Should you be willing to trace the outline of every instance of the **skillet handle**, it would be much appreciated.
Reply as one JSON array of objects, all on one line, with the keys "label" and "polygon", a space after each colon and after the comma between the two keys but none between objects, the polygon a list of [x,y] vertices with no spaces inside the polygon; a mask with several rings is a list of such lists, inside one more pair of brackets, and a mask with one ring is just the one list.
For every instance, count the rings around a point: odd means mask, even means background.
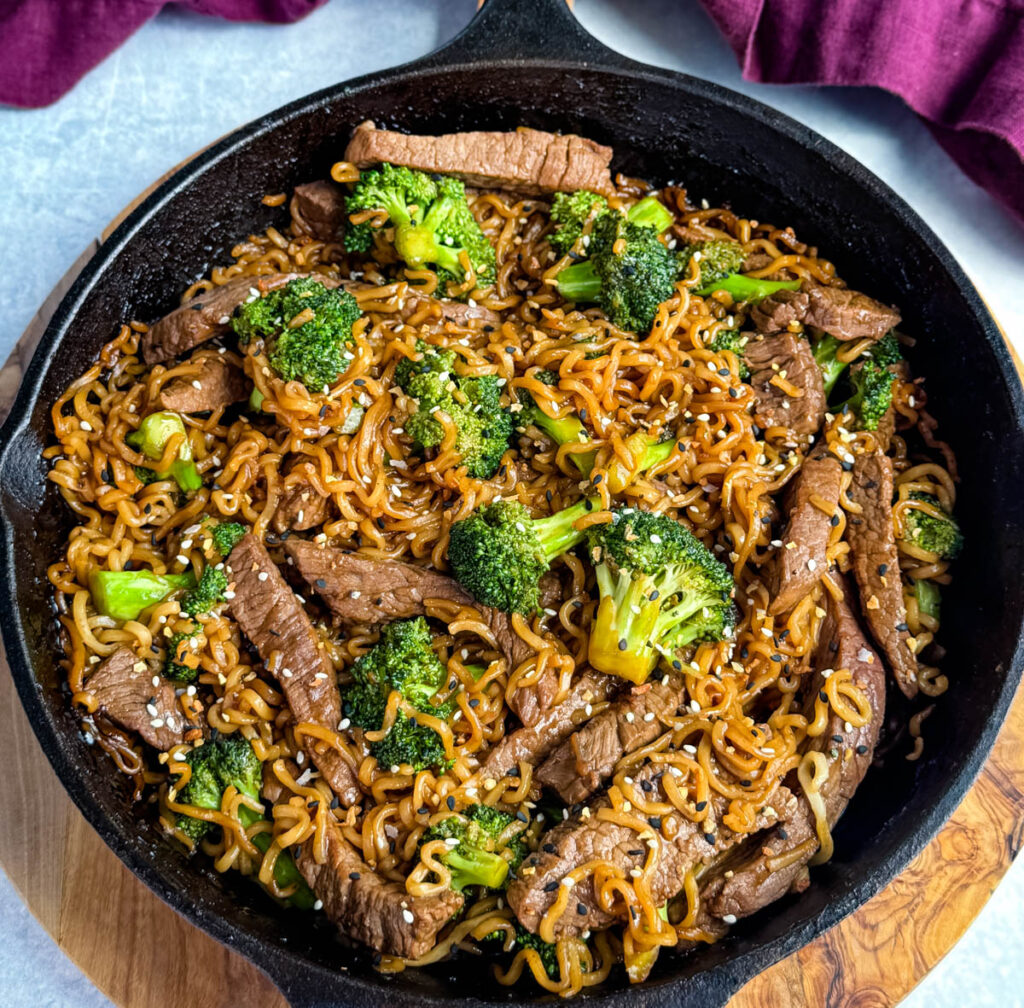
[{"label": "skillet handle", "polygon": [[583,62],[598,62],[602,65],[636,65],[633,61],[604,45],[582,27],[572,13],[566,0],[486,0],[466,28],[446,45],[427,56],[422,62],[429,64],[444,65],[487,62],[513,63],[523,59],[546,59],[571,61],[574,65]]}]

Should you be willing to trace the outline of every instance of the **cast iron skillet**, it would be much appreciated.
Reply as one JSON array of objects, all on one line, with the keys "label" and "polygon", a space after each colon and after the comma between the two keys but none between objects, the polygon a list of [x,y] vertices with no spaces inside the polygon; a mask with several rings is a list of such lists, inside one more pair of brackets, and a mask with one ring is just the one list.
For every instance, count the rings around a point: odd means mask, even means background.
[{"label": "cast iron skillet", "polygon": [[58,554],[70,519],[46,477],[41,451],[51,441],[50,402],[91,362],[122,318],[155,319],[175,306],[186,284],[223,260],[238,237],[282,221],[282,211],[263,207],[259,197],[326,174],[355,124],[366,118],[417,133],[529,126],[572,131],[615,146],[617,169],[652,180],[683,180],[692,193],[768,221],[795,225],[802,240],[822,246],[849,284],[902,307],[906,329],[921,339],[912,357],[915,373],[928,375],[929,403],[958,454],[961,474],[959,513],[969,544],[946,599],[943,633],[952,685],[929,721],[924,758],[912,765],[898,751],[865,781],[837,831],[835,858],[814,872],[811,888],[737,925],[723,942],[682,956],[663,955],[647,984],[628,990],[621,974],[582,998],[612,1005],[721,1006],[747,979],[825,931],[891,880],[935,833],[962,798],[989,751],[1021,673],[1024,599],[1024,396],[997,328],[949,252],[903,201],[864,168],[824,139],[768,107],[701,80],[636,63],[604,47],[580,28],[560,0],[490,0],[468,28],[445,48],[412,64],[352,81],[304,98],[237,131],[175,173],[127,218],[89,262],[51,320],[3,432],[0,459],[0,621],[17,689],[44,751],[78,807],[123,862],[166,903],[265,970],[296,1008],[390,1004],[394,1006],[509,1003],[532,996],[532,988],[500,989],[479,960],[453,962],[386,980],[374,973],[365,952],[340,945],[332,926],[280,911],[249,881],[191,862],[130,804],[126,786],[97,748],[84,744],[62,690],[47,564]]}]

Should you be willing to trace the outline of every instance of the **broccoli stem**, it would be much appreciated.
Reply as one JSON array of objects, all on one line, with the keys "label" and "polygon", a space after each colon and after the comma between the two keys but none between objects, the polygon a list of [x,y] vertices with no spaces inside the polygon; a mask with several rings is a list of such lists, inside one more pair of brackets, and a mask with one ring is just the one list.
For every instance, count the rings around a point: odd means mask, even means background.
[{"label": "broccoli stem", "polygon": [[671,226],[674,220],[673,214],[655,196],[648,196],[634,204],[627,212],[627,219],[632,223],[643,226],[655,227],[659,232],[663,232]]},{"label": "broccoli stem", "polygon": [[531,524],[534,532],[543,550],[545,561],[549,564],[555,559],[570,550],[582,540],[584,533],[575,529],[573,524],[599,506],[599,498],[590,498],[581,501],[574,505],[546,518],[532,520]]},{"label": "broccoli stem", "polygon": [[935,582],[927,579],[920,579],[915,581],[915,594],[919,611],[923,615],[935,620],[940,619],[940,588]]},{"label": "broccoli stem", "polygon": [[800,281],[771,281],[734,273],[698,289],[696,293],[704,297],[717,291],[726,291],[737,302],[749,302],[758,301],[780,290],[799,290]]},{"label": "broccoli stem", "polygon": [[849,364],[836,359],[836,352],[842,344],[829,334],[825,334],[814,344],[813,355],[822,373],[826,397],[830,394],[839,379]]},{"label": "broccoli stem", "polygon": [[559,292],[564,299],[575,302],[590,302],[595,301],[599,298],[601,291],[601,281],[598,276],[591,260],[586,260],[568,267],[560,272],[557,277],[557,284]]},{"label": "broccoli stem", "polygon": [[[316,898],[298,869],[292,856],[289,851],[283,849],[275,860],[273,872],[276,885],[282,890],[295,887],[287,901],[296,908],[306,910],[313,908]],[[259,812],[240,804],[238,811],[238,819],[246,828],[263,819]],[[272,832],[263,831],[251,837],[251,842],[264,855],[272,843]]]},{"label": "broccoli stem", "polygon": [[443,855],[442,859],[451,872],[451,888],[458,892],[470,885],[478,885],[497,890],[503,886],[509,870],[509,863],[499,855],[472,846],[465,845],[455,848]]},{"label": "broccoli stem", "polygon": [[589,647],[589,661],[596,668],[607,671],[638,684],[643,683],[656,665],[658,654],[649,642],[655,639],[660,606],[648,598],[651,588],[651,580],[646,578],[633,579],[626,574],[612,575],[602,563],[596,569],[601,596],[597,615],[592,626]]},{"label": "broccoli stem", "polygon": [[163,411],[151,414],[142,420],[138,429],[126,438],[129,445],[138,449],[150,460],[158,461],[162,458],[168,441],[176,434],[182,437],[178,450],[177,457],[166,471],[156,473],[159,478],[173,477],[183,492],[195,491],[202,487],[202,479],[194,462],[184,422],[178,413]]},{"label": "broccoli stem", "polygon": [[137,619],[141,612],[150,606],[162,601],[172,592],[179,589],[190,589],[196,586],[195,576],[190,572],[174,575],[158,575],[148,570],[132,571],[95,571],[90,576],[90,591],[93,603],[97,611],[105,616],[124,621]]},{"label": "broccoli stem", "polygon": [[[668,458],[672,453],[674,441],[648,443],[636,472],[644,472]],[[619,493],[625,488],[633,474],[626,471],[624,466],[615,461],[609,471],[609,487],[613,493]],[[572,456],[574,462],[583,474],[589,476],[595,463],[597,452],[577,453]]]}]

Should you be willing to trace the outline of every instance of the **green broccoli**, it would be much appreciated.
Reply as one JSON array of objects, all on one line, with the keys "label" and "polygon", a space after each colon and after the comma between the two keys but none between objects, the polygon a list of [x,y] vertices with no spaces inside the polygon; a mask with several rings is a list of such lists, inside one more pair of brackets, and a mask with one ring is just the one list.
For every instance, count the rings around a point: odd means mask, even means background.
[{"label": "green broccoli", "polygon": [[197,584],[194,575],[190,572],[172,575],[158,575],[149,570],[121,571],[95,571],[90,574],[90,592],[94,607],[100,614],[120,620],[134,620],[148,607],[162,601],[175,590],[192,589]]},{"label": "green broccoli", "polygon": [[730,600],[735,585],[726,567],[678,521],[663,515],[627,508],[616,512],[613,523],[592,527],[588,537],[595,566],[600,598],[599,607],[590,635],[589,658],[592,667],[641,684],[657,664],[659,654],[672,657],[676,650],[693,642],[719,640],[729,636],[738,619]]},{"label": "green broccoli", "polygon": [[826,333],[815,341],[812,341],[813,355],[822,373],[825,393],[829,395],[848,366],[848,362],[837,360],[836,352],[844,345],[834,337]]},{"label": "green broccoli", "polygon": [[[547,240],[562,255],[569,253],[580,238],[587,221],[607,213],[618,213],[609,209],[606,200],[597,194],[584,190],[571,193],[557,193],[553,199],[550,215],[554,228]],[[674,219],[672,213],[655,196],[648,196],[634,204],[626,213],[627,219],[634,224],[654,228],[660,233],[670,227]]]},{"label": "green broccoli", "polygon": [[908,507],[904,512],[902,539],[924,550],[936,554],[942,559],[952,560],[961,552],[963,544],[963,536],[954,517],[943,509],[938,498],[933,495],[913,490],[909,496],[911,500],[917,500],[928,504],[940,513],[943,517],[937,517],[921,509]]},{"label": "green broccoli", "polygon": [[443,439],[444,429],[434,415],[439,410],[450,416],[457,430],[455,445],[470,476],[479,479],[491,478],[499,467],[513,430],[512,414],[501,405],[501,386],[496,376],[457,377],[449,373],[455,357],[450,351],[440,351],[422,342],[416,347],[423,356],[418,361],[402,360],[396,368],[395,379],[406,394],[417,401],[417,406],[406,422],[406,430],[419,451],[438,446]]},{"label": "green broccoli", "polygon": [[[477,287],[492,286],[496,277],[496,262],[494,250],[473,216],[468,203],[463,182],[449,177],[433,176],[405,167],[382,164],[379,170],[363,172],[346,201],[346,211],[350,216],[368,210],[383,211],[387,218],[379,225],[394,227],[394,247],[401,259],[414,270],[435,266],[440,283],[466,284],[467,273],[461,258],[465,253],[475,273]],[[374,224],[367,221],[347,227],[344,243],[349,251],[366,252],[372,244]]]},{"label": "green broccoli", "polygon": [[[354,682],[345,692],[343,699],[346,715],[355,725],[369,731],[380,731],[390,691],[397,690],[410,705],[423,713],[445,719],[454,711],[454,701],[436,705],[432,701],[437,690],[445,683],[446,670],[433,649],[431,634],[424,618],[417,618],[393,622],[383,628],[379,642],[356,661],[351,670]],[[382,767],[410,765],[416,770],[445,764],[444,747],[438,734],[400,711],[394,724],[384,739],[371,743],[370,750]]]},{"label": "green broccoli", "polygon": [[168,639],[166,647],[167,653],[163,671],[164,677],[176,682],[187,684],[195,682],[199,674],[198,666],[192,667],[184,663],[182,659],[187,652],[191,650],[191,642],[202,632],[202,628],[196,624],[188,631],[175,633]]},{"label": "green broccoli", "polygon": [[862,363],[850,369],[849,376],[852,394],[846,401],[835,408],[836,412],[846,411],[852,413],[857,429],[873,431],[877,429],[879,423],[891,406],[893,389],[898,378],[890,369],[869,358]]},{"label": "green broccoli", "polygon": [[699,242],[686,246],[680,254],[681,268],[686,273],[690,261],[696,259],[700,266],[700,287],[694,292],[704,297],[720,290],[727,291],[736,302],[752,302],[760,300],[782,289],[797,290],[801,281],[772,281],[748,276],[740,272],[745,258],[742,246],[736,242],[719,240]]},{"label": "green broccoli", "polygon": [[[247,740],[239,734],[219,737],[189,752],[184,759],[191,768],[191,777],[178,796],[179,803],[215,810],[220,810],[224,790],[231,785],[244,795],[259,801],[262,777],[262,765]],[[304,881],[289,851],[281,851],[275,861],[274,876],[277,886],[283,890],[295,887],[286,902],[300,909],[312,909],[317,899]],[[176,817],[176,826],[196,844],[210,830],[212,823],[181,814]],[[238,816],[243,825],[248,827],[261,820],[259,812],[240,805]],[[271,831],[263,831],[252,837],[252,844],[263,853],[269,849],[272,839]]]},{"label": "green broccoli", "polygon": [[865,353],[878,364],[885,367],[889,367],[900,364],[904,359],[900,343],[894,329],[890,331],[870,347]]},{"label": "green broccoli", "polygon": [[529,850],[521,834],[526,826],[512,815],[491,807],[477,804],[467,808],[462,816],[452,815],[427,829],[420,843],[441,839],[449,842],[447,851],[439,858],[451,871],[451,888],[460,893],[469,885],[478,885],[493,890],[504,890],[507,886],[509,874],[517,869]]},{"label": "green broccoli", "polygon": [[127,443],[152,461],[159,461],[163,456],[166,445],[172,436],[178,435],[182,437],[176,457],[166,472],[155,472],[155,479],[174,478],[181,490],[187,492],[202,488],[202,479],[194,462],[191,448],[184,422],[179,414],[169,411],[162,411],[148,415],[142,420],[138,429],[126,437]]},{"label": "green broccoli", "polygon": [[679,273],[679,257],[662,243],[655,228],[632,223],[622,214],[608,213],[598,218],[593,225],[588,248],[589,258],[562,270],[556,278],[559,292],[566,300],[577,302],[596,302],[615,325],[624,330],[645,334],[650,329],[659,306],[672,295]]},{"label": "green broccoli", "polygon": [[245,525],[235,522],[220,522],[212,531],[213,546],[222,557],[227,557],[238,542],[248,531]]},{"label": "green broccoli", "polygon": [[225,572],[210,566],[204,568],[198,584],[187,592],[181,601],[181,611],[193,617],[208,612],[216,605],[224,601],[228,582]]},{"label": "green broccoli", "polygon": [[933,580],[925,579],[917,579],[914,584],[915,595],[920,614],[937,621],[940,619],[941,603],[940,588]]},{"label": "green broccoli", "polygon": [[346,368],[351,355],[346,349],[352,340],[352,327],[362,314],[352,294],[340,289],[330,289],[312,277],[299,277],[259,298],[243,303],[232,318],[232,325],[243,345],[261,337],[265,341],[269,365],[285,381],[300,381],[309,389],[317,390],[332,385]]},{"label": "green broccoli", "polygon": [[[557,445],[588,442],[589,435],[585,426],[576,414],[569,414],[560,418],[551,417],[541,409],[534,397],[524,388],[519,388],[518,399],[522,409],[519,413],[517,422],[521,426],[533,425],[549,436]],[[558,385],[558,374],[549,370],[538,370],[531,377],[548,386]],[[579,460],[576,455],[573,460]]]},{"label": "green broccoli", "polygon": [[517,612],[531,616],[539,607],[539,581],[554,559],[571,549],[584,538],[584,533],[575,529],[573,525],[595,507],[591,500],[584,500],[549,517],[532,519],[524,505],[511,501],[497,501],[483,507],[467,518],[454,524],[450,531],[448,559],[455,576],[463,587],[478,601],[506,612]]},{"label": "green broccoli", "polygon": [[533,949],[538,953],[541,962],[549,978],[556,980],[560,977],[560,968],[558,960],[556,943],[547,943],[537,935],[527,930],[516,922],[515,929],[515,944],[522,949]]},{"label": "green broccoli", "polygon": [[741,381],[748,383],[751,373],[744,357],[744,349],[750,338],[737,330],[726,330],[722,329],[717,332],[707,348],[717,353],[725,351],[733,352],[738,361],[738,375]]}]

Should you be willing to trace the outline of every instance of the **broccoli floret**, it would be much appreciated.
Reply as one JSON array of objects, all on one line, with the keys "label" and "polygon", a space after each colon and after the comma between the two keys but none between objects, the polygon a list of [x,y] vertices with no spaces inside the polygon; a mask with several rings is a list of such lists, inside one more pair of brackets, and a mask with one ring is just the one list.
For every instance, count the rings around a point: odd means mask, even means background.
[{"label": "broccoli floret", "polygon": [[214,606],[224,601],[228,582],[225,572],[208,565],[204,569],[197,585],[186,593],[181,602],[181,611],[191,616],[196,616],[211,611]]},{"label": "broccoli floret", "polygon": [[356,299],[346,291],[328,288],[313,278],[301,277],[290,281],[282,287],[241,305],[232,319],[232,325],[243,345],[258,337],[265,340],[270,367],[285,381],[300,381],[309,388],[318,390],[333,383],[347,366],[345,349],[352,339],[352,327],[361,315]]},{"label": "broccoli floret", "polygon": [[466,809],[463,816],[453,815],[430,827],[423,835],[421,843],[439,839],[459,841],[457,845],[449,845],[448,850],[439,858],[451,871],[451,888],[459,893],[469,885],[479,885],[492,890],[504,890],[507,886],[509,873],[516,870],[527,853],[527,846],[521,835],[525,825],[509,814],[485,805],[473,805]]},{"label": "broccoli floret", "polygon": [[179,414],[171,411],[162,411],[148,415],[142,420],[138,429],[126,437],[127,443],[138,450],[149,459],[157,462],[162,458],[168,441],[175,435],[182,436],[176,457],[167,471],[152,471],[155,479],[174,478],[181,490],[187,492],[202,488],[202,480],[194,461],[184,422]]},{"label": "broccoli floret", "polygon": [[501,388],[497,376],[457,377],[449,373],[454,361],[454,354],[421,343],[417,346],[423,356],[419,361],[403,360],[396,368],[395,379],[406,394],[417,401],[416,411],[406,420],[406,430],[419,451],[439,445],[443,439],[444,429],[434,414],[440,410],[450,416],[457,430],[455,446],[471,478],[488,479],[494,475],[507,448],[513,429],[512,414],[501,406]]},{"label": "broccoli floret", "polygon": [[907,509],[904,513],[903,539],[922,549],[936,554],[942,559],[954,559],[962,549],[963,537],[958,525],[953,516],[943,509],[937,497],[923,492],[911,491],[910,499],[925,502],[940,513],[941,518],[920,509]]},{"label": "broccoli floret", "polygon": [[568,253],[579,239],[588,220],[607,211],[607,201],[600,195],[584,190],[579,190],[572,193],[557,193],[553,199],[550,214],[554,229],[548,237],[549,243],[562,255]]},{"label": "broccoli floret", "polygon": [[650,329],[659,306],[672,295],[679,272],[679,257],[662,243],[655,228],[632,223],[620,214],[607,213],[595,222],[591,232],[588,259],[563,269],[557,276],[558,291],[567,301],[596,302],[615,325],[625,330],[644,334]]},{"label": "broccoli floret", "polygon": [[885,367],[889,367],[901,363],[904,359],[899,341],[894,330],[890,330],[887,334],[870,347],[867,354],[875,363]]},{"label": "broccoli floret", "polygon": [[668,517],[631,509],[618,511],[612,523],[593,527],[588,536],[600,595],[599,609],[590,636],[589,659],[594,668],[640,683],[652,672],[660,655],[673,656],[676,650],[693,642],[720,640],[729,635],[736,622],[729,599],[735,587],[727,568],[680,523]]},{"label": "broccoli floret", "polygon": [[346,247],[351,251],[364,252],[371,247],[374,225],[394,227],[394,248],[404,262],[415,270],[434,266],[441,283],[465,284],[468,275],[460,257],[466,255],[475,272],[477,285],[483,287],[493,284],[496,274],[495,252],[469,209],[463,182],[453,178],[428,175],[405,167],[383,164],[378,171],[363,172],[346,201],[346,211],[350,216],[368,210],[383,211],[387,218],[374,224],[369,221],[349,226],[345,234]]},{"label": "broccoli floret", "polygon": [[213,530],[211,535],[215,549],[223,557],[227,557],[241,538],[248,532],[245,525],[235,522],[220,522]]},{"label": "broccoli floret", "polygon": [[[425,619],[419,618],[394,622],[384,627],[379,642],[352,666],[354,684],[345,691],[344,700],[346,714],[354,724],[369,731],[380,731],[390,691],[397,690],[408,703],[421,712],[445,719],[453,712],[454,702],[436,705],[431,701],[439,687],[445,682],[446,670],[432,647],[432,638]],[[416,770],[445,764],[444,748],[438,733],[400,712],[385,738],[370,744],[371,752],[382,766],[412,765]]]},{"label": "broccoli floret", "polygon": [[715,353],[726,351],[732,352],[738,359],[738,375],[741,381],[745,382],[749,381],[751,372],[744,358],[744,350],[750,338],[737,330],[719,330],[707,347]]},{"label": "broccoli floret", "polygon": [[560,975],[556,944],[543,941],[539,936],[528,931],[517,923],[515,927],[515,944],[523,949],[532,949],[536,951],[549,978],[557,980]]},{"label": "broccoli floret", "polygon": [[532,519],[524,505],[511,501],[498,501],[483,507],[451,528],[448,557],[453,573],[465,589],[478,601],[506,612],[533,614],[539,607],[539,581],[553,560],[581,542],[585,533],[576,530],[573,524],[593,509],[593,502],[584,500],[549,517]]},{"label": "broccoli floret", "polygon": [[[184,758],[191,768],[191,777],[178,796],[178,802],[206,809],[220,810],[224,790],[231,785],[250,798],[260,800],[262,766],[250,743],[240,734],[219,737],[188,753]],[[274,866],[275,881],[281,890],[294,888],[287,902],[300,909],[311,909],[315,902],[315,897],[298,870],[290,853],[286,850],[279,853]],[[196,844],[211,829],[211,823],[181,814],[176,817],[175,826]],[[241,805],[238,813],[240,821],[247,827],[261,820],[260,813]],[[264,854],[269,847],[272,839],[270,831],[262,831],[252,838],[253,845]]]},{"label": "broccoli floret", "polygon": [[873,431],[891,406],[893,389],[898,377],[889,368],[878,363],[872,359],[867,359],[864,363],[850,370],[849,377],[853,393],[847,400],[836,408],[837,412],[845,410],[853,414],[858,429]]},{"label": "broccoli floret", "polygon": [[192,589],[196,583],[194,575],[190,572],[172,575],[158,575],[148,570],[126,571],[93,571],[90,576],[90,592],[94,607],[100,614],[120,620],[136,620],[143,610],[163,600],[174,591],[182,589]]},{"label": "broccoli floret", "polygon": [[183,657],[191,651],[191,642],[203,631],[200,626],[195,625],[188,631],[175,633],[167,641],[167,655],[163,671],[163,675],[170,680],[186,684],[195,682],[199,674],[199,668],[190,666],[184,663]]},{"label": "broccoli floret", "polygon": [[[599,195],[585,190],[579,190],[572,193],[557,193],[553,200],[550,215],[554,228],[549,237],[549,243],[562,255],[568,253],[579,239],[588,220],[609,213],[617,215],[618,211],[609,210],[606,200]],[[654,228],[659,234],[670,227],[674,219],[672,212],[654,196],[648,196],[634,204],[626,213],[627,220],[637,225]]]},{"label": "broccoli floret", "polygon": [[799,281],[772,281],[748,276],[740,272],[745,256],[740,243],[724,240],[717,240],[694,243],[685,247],[679,255],[683,271],[687,271],[690,261],[699,254],[700,278],[701,286],[695,290],[698,295],[706,296],[720,290],[729,293],[736,302],[751,302],[758,301],[782,289],[796,290],[801,285]]}]

